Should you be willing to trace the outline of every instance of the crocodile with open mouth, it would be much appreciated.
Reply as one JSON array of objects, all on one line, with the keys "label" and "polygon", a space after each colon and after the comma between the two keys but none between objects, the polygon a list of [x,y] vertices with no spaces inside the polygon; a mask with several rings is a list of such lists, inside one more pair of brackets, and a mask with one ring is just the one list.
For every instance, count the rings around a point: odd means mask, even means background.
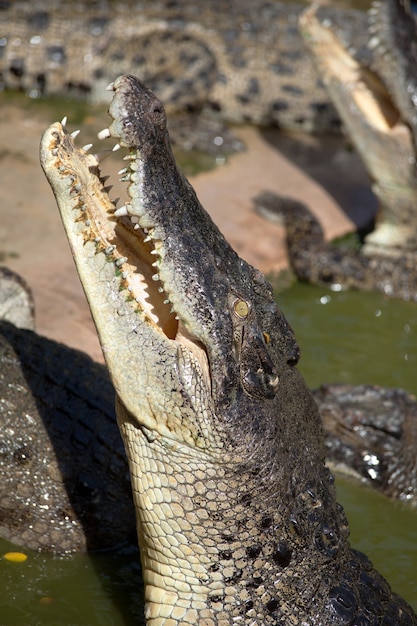
[{"label": "crocodile with open mouth", "polygon": [[300,21],[303,33],[325,84],[344,122],[345,126],[369,173],[379,205],[375,229],[365,237],[364,245],[358,250],[337,247],[325,241],[323,230],[317,218],[302,203],[267,192],[258,195],[254,200],[256,210],[269,219],[285,222],[289,257],[295,273],[301,280],[313,283],[365,290],[373,290],[408,300],[417,300],[417,239],[416,234],[417,212],[417,169],[416,165],[417,127],[417,59],[416,55],[417,29],[415,21],[404,0],[377,2],[370,13],[374,37],[370,42],[378,76],[356,61],[331,30],[319,20],[313,7],[304,13]]},{"label": "crocodile with open mouth", "polygon": [[342,508],[336,501],[332,476],[324,464],[323,432],[317,407],[296,366],[300,353],[292,330],[274,301],[272,289],[262,274],[237,256],[201,206],[191,186],[178,170],[170,148],[165,111],[160,101],[135,78],[126,74],[115,81],[110,112],[113,122],[99,137],[113,137],[127,152],[123,176],[128,182],[128,202],[116,210],[100,177],[98,160],[84,148],[78,149],[64,125],[56,123],[45,132],[41,144],[41,162],[56,197],[83,287],[90,305],[117,398],[117,415],[130,466],[145,587],[145,615],[148,624],[278,624],[417,624],[417,617],[409,606],[394,593],[365,556],[350,549],[348,541],[349,528]]}]

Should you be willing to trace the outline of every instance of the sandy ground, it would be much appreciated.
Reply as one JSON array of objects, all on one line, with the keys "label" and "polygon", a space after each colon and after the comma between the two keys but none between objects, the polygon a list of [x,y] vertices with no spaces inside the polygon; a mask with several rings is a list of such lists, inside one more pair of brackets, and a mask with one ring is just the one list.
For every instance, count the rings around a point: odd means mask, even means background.
[{"label": "sandy ground", "polygon": [[[354,155],[339,147],[331,147],[322,153],[320,140],[312,138],[293,144],[286,137],[281,140],[283,151],[279,151],[274,144],[281,141],[277,134],[267,135],[254,128],[242,128],[238,132],[247,145],[247,151],[232,157],[227,164],[192,178],[192,182],[202,203],[239,254],[266,273],[279,271],[287,265],[282,227],[267,222],[253,212],[251,199],[258,193],[267,189],[305,201],[321,219],[328,237],[332,238],[353,229],[353,221],[363,221],[372,207],[369,199],[369,185]],[[53,196],[39,165],[38,148],[42,131],[59,117],[47,109],[35,112],[2,100],[0,104],[0,249],[3,264],[20,273],[33,289],[36,307],[36,325],[38,332],[86,351],[95,359],[102,360],[101,352],[85,299],[75,269]],[[87,118],[78,145],[92,141],[91,134],[103,128],[104,122]],[[351,172],[358,172],[359,180],[351,184]],[[75,129],[70,118],[69,129]],[[114,167],[120,170],[121,164],[115,163]]]}]

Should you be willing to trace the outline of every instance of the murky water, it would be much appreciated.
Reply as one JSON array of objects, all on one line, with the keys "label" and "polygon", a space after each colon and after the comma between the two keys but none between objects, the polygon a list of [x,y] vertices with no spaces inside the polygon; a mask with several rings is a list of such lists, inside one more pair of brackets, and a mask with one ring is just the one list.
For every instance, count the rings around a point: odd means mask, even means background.
[{"label": "murky water", "polygon": [[[403,387],[413,392],[417,392],[417,304],[385,299],[377,294],[337,293],[305,285],[297,285],[277,296],[277,300],[295,329],[302,351],[301,368],[311,387],[324,382],[372,383]],[[93,556],[60,557],[29,553],[25,563],[10,563],[0,559],[0,626],[132,626],[139,623],[141,584],[137,550],[127,549]],[[393,502],[370,490],[337,480],[339,498],[346,508],[351,525],[353,545],[367,553],[396,590],[417,608],[417,513],[402,504]],[[0,542],[0,555],[11,549],[7,543]]]},{"label": "murky water", "polygon": [[338,382],[356,384],[365,383],[404,388],[417,395],[417,304],[389,298],[376,293],[337,292],[302,284],[297,284],[290,289],[277,295],[277,302],[294,328],[301,350],[300,368],[310,387],[318,386],[323,383]]},{"label": "murky water", "polygon": [[[276,296],[277,302],[294,328],[301,350],[300,368],[310,387],[316,387],[323,383],[340,382],[354,384],[368,383],[394,387],[401,387],[417,395],[417,304],[387,298],[377,293],[337,292],[302,284],[297,284]],[[366,553],[389,581],[394,589],[403,596],[417,609],[417,511],[411,509],[402,503],[392,501],[368,488],[337,479],[336,483],[339,500],[345,507],[351,527],[352,545]]]}]

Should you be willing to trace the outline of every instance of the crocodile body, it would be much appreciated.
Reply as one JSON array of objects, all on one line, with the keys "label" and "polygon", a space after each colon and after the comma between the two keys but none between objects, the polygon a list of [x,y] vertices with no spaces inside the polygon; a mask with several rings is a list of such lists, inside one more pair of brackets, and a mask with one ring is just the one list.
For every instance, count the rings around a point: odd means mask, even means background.
[{"label": "crocodile body", "polygon": [[336,503],[333,480],[324,463],[324,442],[319,412],[296,366],[300,354],[292,331],[273,299],[272,289],[263,275],[237,256],[205,212],[188,182],[178,171],[169,144],[164,108],[156,97],[132,76],[121,76],[112,87],[115,93],[109,110],[114,121],[100,136],[111,136],[127,149],[128,202],[116,210],[103,186],[96,157],[74,146],[74,139],[60,123],[45,131],[41,145],[41,162],[56,197],[83,286],[93,314],[109,371],[117,394],[117,414],[130,465],[145,586],[145,613],[148,624],[276,624],[417,624],[417,617],[409,606],[397,596],[364,556],[349,549],[349,530],[342,507]]},{"label": "crocodile body", "polygon": [[336,284],[339,288],[381,292],[387,295],[407,300],[417,301],[417,275],[416,254],[411,254],[395,257],[379,254],[364,255],[361,250],[335,245],[325,241],[323,228],[316,217],[304,204],[289,198],[282,197],[270,192],[263,192],[254,198],[254,209],[267,219],[285,224],[288,254],[291,267],[298,278],[302,281],[329,287]]},{"label": "crocodile body", "polygon": [[368,45],[372,50],[369,68],[353,57],[337,36],[315,13],[314,7],[305,12],[300,19],[301,29],[324,84],[342,119],[345,127],[371,178],[373,190],[379,201],[379,209],[374,230],[366,238],[363,252],[369,255],[384,255],[396,256],[408,254],[417,254],[416,234],[417,208],[417,172],[416,163],[417,131],[417,26],[410,9],[408,0],[388,0],[384,2],[376,2],[369,12],[371,38]]},{"label": "crocodile body", "polygon": [[[291,3],[237,0],[225,3],[221,0],[206,0],[196,6],[195,0],[148,2],[110,0],[106,2],[67,2],[63,0],[1,2],[0,81],[3,87],[23,90],[32,96],[60,94],[87,97],[96,102],[105,100],[104,87],[119,74],[128,71],[141,77],[165,103],[169,114],[181,111],[197,111],[204,108],[220,113],[225,121],[276,124],[283,127],[311,130],[328,130],[339,126],[339,120],[325,90],[321,85],[298,31],[298,18],[304,7]],[[361,53],[368,38],[365,13],[323,7],[322,16],[329,17],[346,41]]]},{"label": "crocodile body", "polygon": [[[104,366],[95,363],[87,355],[7,322],[0,321],[0,536],[18,545],[33,549],[60,553],[110,548],[125,542],[134,531],[135,525],[127,463],[114,412],[114,392]],[[0,275],[0,287],[10,283],[10,272]],[[21,295],[18,303],[13,297],[13,305],[25,308]],[[12,320],[23,320],[20,314]]]},{"label": "crocodile body", "polygon": [[324,386],[312,391],[323,419],[326,441],[326,460],[335,472],[353,476],[387,495],[417,506],[417,403],[415,397],[403,390],[368,385],[354,386],[341,384]]}]

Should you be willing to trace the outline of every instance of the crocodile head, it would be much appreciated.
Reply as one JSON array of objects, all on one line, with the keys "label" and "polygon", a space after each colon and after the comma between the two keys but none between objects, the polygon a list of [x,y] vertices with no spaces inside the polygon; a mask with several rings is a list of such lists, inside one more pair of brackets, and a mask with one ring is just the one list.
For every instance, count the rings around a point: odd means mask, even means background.
[{"label": "crocodile head", "polygon": [[273,299],[271,287],[263,276],[236,255],[202,207],[190,185],[178,170],[169,145],[164,109],[156,97],[132,76],[122,76],[113,84],[114,95],[110,110],[112,124],[99,135],[114,137],[127,151],[127,166],[122,173],[127,182],[128,202],[116,211],[102,182],[96,157],[74,146],[74,139],[61,124],[54,124],[44,135],[41,146],[41,162],[55,194],[84,289],[92,311],[109,371],[118,397],[118,419],[129,460],[145,584],[146,616],[149,624],[229,624],[236,620],[246,624],[302,623],[334,624],[361,614],[357,578],[365,567],[370,585],[376,585],[388,603],[389,589],[366,560],[351,554],[346,539],[349,531],[341,508],[336,504],[331,477],[323,464],[324,450],[320,419],[312,398],[295,366],[299,351],[292,331]]},{"label": "crocodile head", "polygon": [[[75,148],[73,139],[61,124],[55,124],[46,133],[42,141],[41,156],[44,169],[54,189],[101,340],[103,350],[115,387],[126,408],[134,415],[139,415],[143,426],[163,435],[205,448],[210,442],[195,425],[181,416],[179,423],[162,421],[155,400],[158,377],[170,370],[175,372],[175,386],[197,413],[205,401],[214,413],[228,411],[249,398],[254,402],[272,401],[279,388],[280,371],[297,363],[299,352],[292,330],[274,302],[271,287],[262,274],[239,258],[203,209],[190,185],[177,168],[170,146],[163,106],[155,96],[133,77],[124,75],[114,84],[115,96],[110,107],[113,122],[100,136],[111,135],[127,150],[128,167],[122,173],[128,184],[128,202],[118,210],[110,201],[101,179],[96,157]],[[149,387],[149,397],[136,391]],[[161,353],[165,353],[166,363],[158,363]],[[150,372],[159,372],[150,385]],[[104,317],[103,306],[109,308],[108,317]]]}]

